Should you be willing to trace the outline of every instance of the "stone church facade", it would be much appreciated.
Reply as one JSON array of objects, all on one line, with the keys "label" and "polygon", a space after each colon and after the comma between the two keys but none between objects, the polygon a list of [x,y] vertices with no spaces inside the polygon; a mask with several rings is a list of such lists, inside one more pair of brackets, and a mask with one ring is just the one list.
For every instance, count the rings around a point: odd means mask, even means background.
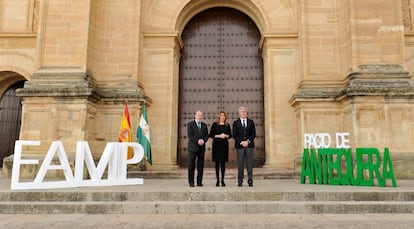
[{"label": "stone church facade", "polygon": [[[27,155],[43,158],[52,141],[62,141],[68,154],[74,155],[77,141],[88,141],[93,153],[100,156],[107,142],[116,141],[125,101],[128,101],[132,128],[135,132],[139,119],[142,102],[146,102],[150,127],[153,163],[149,170],[174,170],[180,167],[178,148],[186,149],[179,140],[181,131],[192,117],[191,111],[179,112],[184,103],[180,96],[189,88],[182,88],[183,77],[182,56],[186,45],[183,33],[191,20],[202,13],[215,8],[235,10],[250,19],[258,30],[259,75],[262,87],[254,90],[262,100],[236,99],[231,102],[232,119],[237,118],[237,106],[254,107],[257,102],[262,109],[256,121],[261,126],[262,158],[258,163],[265,168],[286,170],[299,168],[305,133],[328,133],[333,136],[337,133],[348,132],[351,148],[372,147],[382,150],[389,146],[397,178],[414,177],[414,171],[410,165],[414,160],[414,93],[412,77],[414,70],[414,0],[305,0],[125,0],[29,0],[25,1],[3,0],[0,7],[0,95],[17,82],[26,81],[23,88],[16,91],[18,97],[22,98],[22,113],[19,139],[42,141],[41,146],[25,148]],[[215,118],[216,111],[199,98],[200,110],[207,109],[209,125]],[[225,104],[220,108],[229,109]]]}]

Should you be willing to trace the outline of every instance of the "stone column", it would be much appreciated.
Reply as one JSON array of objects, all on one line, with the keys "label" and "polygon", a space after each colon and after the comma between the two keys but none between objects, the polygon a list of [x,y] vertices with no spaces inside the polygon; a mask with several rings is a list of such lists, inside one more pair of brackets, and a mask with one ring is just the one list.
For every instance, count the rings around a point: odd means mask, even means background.
[{"label": "stone column", "polygon": [[[326,28],[333,28],[333,37],[337,42],[331,43],[325,42],[315,43],[321,36],[319,31],[311,31],[318,27],[304,27],[304,56],[306,65],[304,65],[304,77],[298,91],[290,100],[297,109],[300,136],[307,132],[313,133],[320,132],[350,132],[350,147],[372,147],[377,148],[382,152],[384,147],[389,147],[395,160],[394,169],[399,168],[395,173],[397,177],[406,178],[412,176],[414,172],[407,165],[407,161],[413,161],[411,139],[414,132],[410,127],[410,121],[404,123],[402,117],[411,117],[414,109],[412,97],[414,90],[410,74],[405,70],[404,49],[404,31],[400,1],[396,0],[388,1],[379,1],[371,0],[363,1],[354,0],[344,3],[349,13],[345,10],[335,16],[344,15],[336,21],[327,20],[328,12],[322,13],[319,18],[324,18],[327,25],[337,22],[337,27],[330,26]],[[328,63],[332,63],[331,59],[306,59],[309,50],[318,58],[318,47],[331,49],[333,53],[332,59],[337,61],[341,69],[348,71],[329,71],[318,79],[318,74],[307,74],[308,69],[320,69]],[[307,9],[302,16],[303,19],[316,5],[304,5]],[[337,28],[344,28],[350,38],[341,35],[341,31]],[[331,79],[335,79],[337,85],[328,86]],[[327,86],[318,87],[318,80]],[[351,43],[340,43],[349,39]],[[313,35],[317,35],[316,39],[311,39]],[[315,82],[310,84],[312,77]]]},{"label": "stone column", "polygon": [[74,153],[76,146],[76,140],[85,140],[86,115],[88,107],[87,98],[92,95],[92,87],[86,71],[87,48],[90,1],[79,0],[71,1],[52,1],[46,0],[41,2],[40,11],[39,27],[37,37],[37,58],[36,70],[33,74],[32,80],[27,81],[23,89],[19,90],[17,95],[23,97],[22,119],[20,139],[27,140],[40,140],[43,144],[39,147],[33,147],[33,153],[44,155],[53,140],[62,140],[67,146],[67,151]]},{"label": "stone column", "polygon": [[402,16],[402,8],[400,0],[368,0],[364,1],[354,0],[349,1],[350,7],[350,16],[352,51],[352,68],[355,69],[362,65],[400,65],[404,67],[404,28]]},{"label": "stone column", "polygon": [[179,66],[180,50],[182,46],[182,41],[178,38],[178,34],[144,34],[141,68],[140,76],[140,80],[145,86],[146,95],[152,98],[157,98],[157,103],[153,103],[150,110],[148,108],[148,117],[151,128],[151,145],[152,149],[153,165],[151,169],[158,170],[169,170],[178,168],[177,163],[178,114],[179,72]]},{"label": "stone column", "polygon": [[265,163],[264,167],[269,168],[284,169],[288,169],[292,167],[291,163],[296,154],[296,127],[295,113],[293,108],[288,104],[289,97],[295,92],[299,71],[297,34],[288,34],[284,35],[265,35],[263,42],[264,78],[264,99],[265,121]]},{"label": "stone column", "polygon": [[[413,89],[411,85],[411,77],[405,69],[404,48],[404,28],[401,1],[394,0],[388,1],[373,1],[375,0],[361,1],[354,0],[350,1],[351,15],[352,63],[352,67],[346,76],[344,87],[339,97],[342,99],[348,99],[352,102],[347,104],[352,112],[352,120],[354,143],[355,146],[375,146],[382,148],[393,143],[389,141],[390,137],[390,131],[386,124],[390,121],[387,104],[391,104],[398,99],[404,98],[407,103],[411,103],[410,95]],[[413,108],[405,107],[403,114]],[[399,147],[393,150],[399,151]]]},{"label": "stone column", "polygon": [[[301,2],[301,20],[300,45],[302,65],[298,66],[299,76],[296,93],[290,99],[290,103],[295,109],[297,126],[295,151],[298,159],[300,160],[302,152],[304,146],[303,139],[305,133],[329,133],[332,137],[337,132],[345,132],[343,123],[345,118],[342,109],[342,104],[334,99],[343,86],[343,81],[351,65],[351,43],[350,39],[351,35],[349,19],[350,17],[349,13],[350,7],[348,1],[336,0],[331,1],[321,1],[315,2],[305,1]],[[300,164],[295,163],[294,168],[300,168]],[[332,141],[332,146],[336,143]]]}]

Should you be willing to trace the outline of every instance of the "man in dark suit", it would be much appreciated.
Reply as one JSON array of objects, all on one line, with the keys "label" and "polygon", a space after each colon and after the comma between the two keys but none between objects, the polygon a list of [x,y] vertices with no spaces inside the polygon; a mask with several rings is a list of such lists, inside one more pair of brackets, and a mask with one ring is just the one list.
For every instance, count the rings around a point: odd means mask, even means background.
[{"label": "man in dark suit", "polygon": [[188,181],[190,187],[194,187],[194,175],[196,163],[197,158],[197,186],[203,186],[202,182],[203,174],[204,163],[205,151],[205,144],[209,138],[207,125],[202,122],[203,114],[200,110],[195,113],[195,119],[187,124],[188,148],[189,155],[188,156]]},{"label": "man in dark suit", "polygon": [[247,118],[247,109],[244,107],[240,107],[238,111],[239,111],[239,118],[233,122],[233,137],[235,140],[235,147],[237,151],[238,176],[238,186],[241,187],[243,183],[244,173],[244,168],[245,160],[247,165],[248,181],[249,186],[252,187],[253,185],[253,158],[254,140],[256,136],[255,124],[254,124],[253,120]]}]

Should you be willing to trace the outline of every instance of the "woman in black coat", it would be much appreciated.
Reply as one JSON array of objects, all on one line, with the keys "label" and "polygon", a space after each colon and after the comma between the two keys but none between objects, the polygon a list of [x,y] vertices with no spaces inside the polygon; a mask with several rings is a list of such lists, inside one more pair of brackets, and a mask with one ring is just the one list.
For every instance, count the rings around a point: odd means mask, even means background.
[{"label": "woman in black coat", "polygon": [[215,169],[217,181],[215,186],[219,186],[220,182],[219,175],[219,168],[221,168],[221,186],[225,186],[224,180],[225,170],[225,165],[228,160],[229,148],[228,139],[232,137],[230,124],[227,121],[227,115],[225,112],[221,111],[218,116],[216,122],[212,124],[210,132],[210,137],[213,138],[212,149],[212,159],[215,163]]}]

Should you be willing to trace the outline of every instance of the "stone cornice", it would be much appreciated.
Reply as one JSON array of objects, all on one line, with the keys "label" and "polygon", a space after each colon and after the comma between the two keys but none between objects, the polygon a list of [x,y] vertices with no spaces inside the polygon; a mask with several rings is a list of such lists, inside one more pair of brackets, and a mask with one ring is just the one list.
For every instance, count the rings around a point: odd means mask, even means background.
[{"label": "stone cornice", "polygon": [[90,77],[87,73],[73,72],[50,73],[48,72],[40,72],[33,74],[33,80],[26,82],[24,88],[16,90],[18,96],[25,98],[34,97],[68,97],[88,99],[98,103],[122,103],[126,101],[146,101],[151,104],[152,100],[144,95],[142,88],[140,88],[138,84],[118,85],[107,87],[98,86],[92,77]]},{"label": "stone cornice", "polygon": [[260,40],[259,43],[259,48],[263,48],[265,43],[267,43],[267,46],[277,46],[283,44],[283,47],[289,46],[293,46],[293,47],[297,46],[299,34],[294,32],[287,32],[285,33],[266,33],[262,35]]},{"label": "stone cornice", "polygon": [[299,33],[295,32],[286,32],[282,33],[264,33],[263,36],[265,38],[297,38],[299,37]]},{"label": "stone cornice", "polygon": [[159,31],[155,32],[149,32],[143,33],[143,36],[146,37],[177,37],[179,36],[179,32],[177,31],[169,31],[161,32],[163,31]]},{"label": "stone cornice", "polygon": [[148,39],[155,38],[173,38],[178,45],[179,45],[180,49],[184,47],[184,45],[181,36],[178,31],[170,32],[172,31],[167,31],[165,32],[151,32],[145,33],[144,32],[143,37]]},{"label": "stone cornice", "polygon": [[38,35],[34,32],[4,32],[0,33],[0,38],[34,38]]},{"label": "stone cornice", "polygon": [[373,96],[396,97],[410,97],[414,96],[414,86],[407,71],[404,71],[402,67],[397,65],[363,65],[354,70],[350,71],[344,81],[344,86],[340,89],[332,87],[309,87],[301,89],[289,99],[290,105],[295,105],[296,102],[307,101],[340,101],[344,99],[356,96]]}]

